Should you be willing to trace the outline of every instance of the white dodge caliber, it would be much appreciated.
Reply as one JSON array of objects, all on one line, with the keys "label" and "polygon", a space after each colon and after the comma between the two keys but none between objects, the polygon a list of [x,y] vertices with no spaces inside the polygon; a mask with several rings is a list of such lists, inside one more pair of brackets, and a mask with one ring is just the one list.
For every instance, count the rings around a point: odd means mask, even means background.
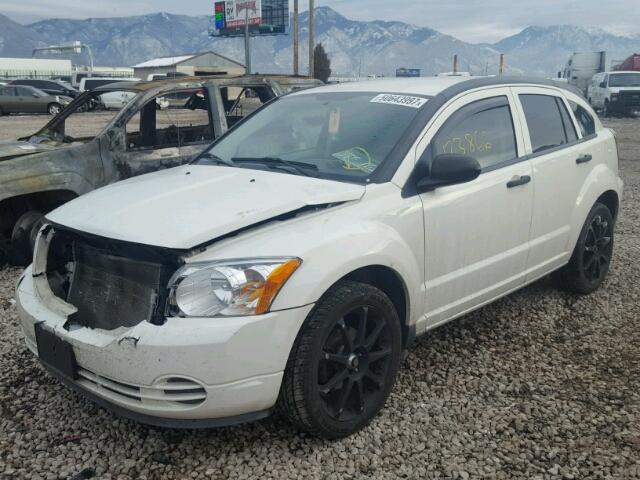
[{"label": "white dodge caliber", "polygon": [[384,81],[323,87],[287,95],[260,109],[214,143],[211,148],[189,165],[131,179],[91,193],[49,214],[38,238],[34,262],[18,283],[17,300],[27,345],[46,367],[65,384],[119,414],[145,423],[175,427],[215,427],[260,419],[279,409],[297,426],[323,438],[340,438],[365,427],[383,406],[393,386],[405,349],[421,334],[552,273],[561,287],[584,295],[597,289],[606,277],[612,256],[615,221],[622,189],[614,135],[603,127],[586,101],[567,86],[521,79],[434,78]]}]

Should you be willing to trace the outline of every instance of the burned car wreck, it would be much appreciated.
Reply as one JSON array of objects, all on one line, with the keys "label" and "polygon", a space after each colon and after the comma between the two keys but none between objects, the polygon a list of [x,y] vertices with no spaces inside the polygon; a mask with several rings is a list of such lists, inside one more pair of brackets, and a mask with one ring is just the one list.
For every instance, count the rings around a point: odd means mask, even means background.
[{"label": "burned car wreck", "polygon": [[[247,115],[284,92],[276,82],[255,76],[230,78],[190,77],[151,82],[117,83],[107,85],[81,95],[37,133],[14,141],[0,142],[0,267],[8,261],[17,265],[25,265],[30,261],[36,236],[46,214],[72,199],[98,188],[130,177],[185,164]],[[119,98],[122,108],[109,111],[103,106],[117,104]]]}]

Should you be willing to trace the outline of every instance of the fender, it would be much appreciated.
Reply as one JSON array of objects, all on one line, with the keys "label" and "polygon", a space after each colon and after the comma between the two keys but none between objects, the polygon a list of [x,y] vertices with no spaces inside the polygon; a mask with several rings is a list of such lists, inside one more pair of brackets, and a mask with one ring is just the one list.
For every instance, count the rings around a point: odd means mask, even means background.
[{"label": "fender", "polygon": [[70,191],[79,196],[94,190],[94,186],[85,178],[76,172],[57,172],[18,178],[5,183],[0,184],[0,203],[1,201],[20,196],[51,191],[64,190]]},{"label": "fender", "polygon": [[284,222],[275,222],[213,244],[205,250],[187,259],[187,263],[257,257],[300,257],[303,262],[273,302],[272,310],[286,310],[315,303],[337,282],[349,274],[364,267],[383,266],[395,272],[404,284],[410,311],[408,317],[411,325],[422,315],[424,304],[424,235],[422,205],[418,197],[402,199],[395,185],[385,184],[374,187],[367,187],[367,202],[352,202],[317,213],[306,214]]},{"label": "fender", "polygon": [[571,234],[568,240],[567,251],[573,252],[584,223],[589,213],[599,197],[607,191],[616,191],[619,201],[621,200],[623,186],[622,181],[611,168],[608,164],[598,164],[591,172],[583,184],[577,199],[576,207],[573,211],[571,222]]}]

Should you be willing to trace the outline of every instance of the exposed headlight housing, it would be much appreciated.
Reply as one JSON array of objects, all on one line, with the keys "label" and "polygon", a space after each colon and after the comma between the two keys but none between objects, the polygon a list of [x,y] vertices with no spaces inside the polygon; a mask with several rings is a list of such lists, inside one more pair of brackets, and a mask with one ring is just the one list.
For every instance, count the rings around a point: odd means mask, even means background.
[{"label": "exposed headlight housing", "polygon": [[190,264],[183,267],[174,275],[169,284],[170,293],[167,308],[167,315],[177,317],[224,317],[260,315],[268,312],[276,296],[287,281],[303,262],[297,258],[269,258],[267,259],[248,259]]}]

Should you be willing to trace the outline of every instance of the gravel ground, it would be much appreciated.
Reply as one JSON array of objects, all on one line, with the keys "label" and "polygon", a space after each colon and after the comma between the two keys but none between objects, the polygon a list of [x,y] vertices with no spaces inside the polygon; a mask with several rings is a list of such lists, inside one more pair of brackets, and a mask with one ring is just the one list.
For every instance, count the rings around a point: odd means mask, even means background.
[{"label": "gravel ground", "polygon": [[609,123],[619,134],[626,193],[618,227],[616,253],[612,271],[604,289],[586,298],[557,292],[547,279],[421,338],[408,358],[387,407],[364,432],[333,444],[299,434],[278,417],[236,428],[198,432],[154,429],[120,419],[65,389],[45,373],[24,346],[12,297],[19,270],[0,271],[0,473],[11,478],[111,478],[134,479],[191,478],[350,478],[627,479],[640,478],[640,156],[640,120],[614,120]]}]

